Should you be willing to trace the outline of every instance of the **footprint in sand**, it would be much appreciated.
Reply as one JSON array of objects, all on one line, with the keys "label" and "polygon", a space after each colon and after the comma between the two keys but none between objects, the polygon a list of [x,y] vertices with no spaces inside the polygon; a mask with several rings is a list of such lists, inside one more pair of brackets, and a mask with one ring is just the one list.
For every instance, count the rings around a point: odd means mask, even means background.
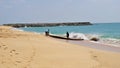
[{"label": "footprint in sand", "polygon": [[98,56],[93,54],[92,57],[94,60],[98,61]]},{"label": "footprint in sand", "polygon": [[8,48],[9,47],[5,47],[4,50],[7,50]]},{"label": "footprint in sand", "polygon": [[0,47],[1,48],[2,48],[1,44]]},{"label": "footprint in sand", "polygon": [[10,53],[14,53],[16,50],[15,51],[14,49],[10,51]]},{"label": "footprint in sand", "polygon": [[18,55],[20,53],[15,53],[15,55]]},{"label": "footprint in sand", "polygon": [[91,55],[93,58],[93,59],[97,59],[99,57],[95,55],[93,51],[90,51]]},{"label": "footprint in sand", "polygon": [[92,56],[95,58],[97,58],[97,56]]},{"label": "footprint in sand", "polygon": [[10,56],[14,56],[12,55],[14,54],[16,50],[15,51],[14,49],[10,51]]},{"label": "footprint in sand", "polygon": [[1,46],[5,46],[7,45],[3,45]]},{"label": "footprint in sand", "polygon": [[5,50],[9,48],[5,46],[7,45],[3,45],[1,46],[0,44],[0,48],[3,48]]},{"label": "footprint in sand", "polygon": [[21,61],[16,61],[17,63],[21,63]]},{"label": "footprint in sand", "polygon": [[3,64],[7,62],[3,61],[1,63]]},{"label": "footprint in sand", "polygon": [[8,48],[6,45],[2,45],[1,47],[0,45],[0,48],[3,48],[5,50],[9,49]]},{"label": "footprint in sand", "polygon": [[20,53],[16,52],[16,49],[15,51],[14,49],[10,51],[10,56],[17,55]]}]

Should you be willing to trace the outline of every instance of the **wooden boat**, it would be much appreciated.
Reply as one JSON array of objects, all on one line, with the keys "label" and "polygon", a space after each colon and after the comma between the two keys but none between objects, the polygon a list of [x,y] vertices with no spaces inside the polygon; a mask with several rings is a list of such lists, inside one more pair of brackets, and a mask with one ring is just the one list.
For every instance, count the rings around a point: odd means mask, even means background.
[{"label": "wooden boat", "polygon": [[51,34],[53,35],[49,35],[47,36],[59,39],[71,40],[79,40],[77,41],[82,40],[84,39],[77,39],[64,37],[56,35]]}]

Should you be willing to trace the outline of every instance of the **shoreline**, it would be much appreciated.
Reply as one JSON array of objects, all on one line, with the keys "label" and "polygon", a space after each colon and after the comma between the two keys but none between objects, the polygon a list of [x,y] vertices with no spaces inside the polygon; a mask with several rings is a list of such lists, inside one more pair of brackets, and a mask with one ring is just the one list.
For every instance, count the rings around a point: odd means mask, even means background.
[{"label": "shoreline", "polygon": [[79,41],[67,40],[65,40],[53,38],[49,37],[52,39],[56,39],[56,40],[69,43],[82,46],[91,48],[101,50],[113,52],[117,52],[120,53],[120,47],[113,46],[110,44],[111,45],[107,44],[99,43],[92,41],[83,40]]},{"label": "shoreline", "polygon": [[38,34],[31,32],[20,31],[16,30],[12,30],[11,27],[1,27],[0,25],[0,67],[3,68],[120,68],[120,53],[115,52],[107,51],[96,49],[91,48],[80,45],[70,43],[56,40],[49,37],[43,36],[45,35]]},{"label": "shoreline", "polygon": [[[70,32],[70,33],[72,37],[72,33],[73,33],[73,36],[75,34],[79,37],[79,34],[83,34],[84,36],[90,40],[90,39],[95,37],[96,38],[100,40],[96,41],[101,44],[113,46],[118,47],[120,47],[120,39],[116,38],[105,38],[101,37],[102,35],[100,37],[99,33],[98,35],[96,34],[91,35],[93,34],[80,33],[81,32]],[[56,35],[60,36],[58,35],[62,36],[66,34],[64,33],[62,34],[54,34]],[[43,34],[45,30],[41,32],[39,32],[35,31],[37,33],[39,33]],[[30,31],[30,32],[34,32],[34,31]],[[23,28],[23,30],[24,30],[24,29]],[[26,29],[26,31],[27,31],[27,30]],[[52,32],[53,32],[53,31],[52,30]],[[77,34],[78,34],[78,35],[77,35]]]},{"label": "shoreline", "polygon": [[[89,39],[89,41],[85,40],[78,41],[68,40],[58,39],[50,37],[52,39],[60,40],[60,41],[64,42],[68,42],[72,44],[73,44],[77,45],[75,44],[82,46],[88,47],[100,50],[109,51],[114,52],[118,52],[119,54],[120,50],[120,47],[118,46],[113,46],[113,44],[108,44],[94,41],[90,41]],[[31,33],[38,34],[45,36],[45,34],[43,33],[33,32]],[[28,32],[20,29],[14,28],[13,27],[13,31],[14,29],[19,31]]]},{"label": "shoreline", "polygon": [[72,43],[80,45],[87,47],[93,48],[106,51],[116,52],[120,53],[120,47],[117,47],[106,44],[99,43],[95,43],[90,41],[79,41],[81,42],[74,41],[70,41],[70,43]]},{"label": "shoreline", "polygon": [[[81,46],[89,47],[89,48],[98,49],[98,50],[104,50],[104,51],[117,52],[120,53],[120,47],[117,46],[113,46],[113,44],[100,43],[102,42],[90,41],[91,40],[87,41],[87,40],[81,40],[81,41],[73,41],[73,40],[63,40],[63,39],[56,39],[56,38],[48,37],[52,39],[54,39],[59,41],[59,40],[63,42],[71,43],[71,44],[80,45]],[[38,33],[38,32],[30,32],[31,33],[42,35],[45,36],[45,34],[44,33]],[[13,28],[13,31],[15,29],[15,30],[22,31],[22,32],[28,32],[20,29],[21,29]],[[29,31],[28,31],[29,32]]]}]

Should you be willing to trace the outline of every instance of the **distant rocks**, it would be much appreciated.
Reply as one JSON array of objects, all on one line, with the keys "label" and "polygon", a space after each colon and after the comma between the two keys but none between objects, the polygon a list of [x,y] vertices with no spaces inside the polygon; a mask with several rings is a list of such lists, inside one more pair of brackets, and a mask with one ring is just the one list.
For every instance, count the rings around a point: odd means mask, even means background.
[{"label": "distant rocks", "polygon": [[5,26],[10,26],[18,28],[21,27],[46,27],[59,26],[76,26],[89,25],[93,25],[89,22],[68,22],[64,23],[23,23],[9,24],[2,24]]}]

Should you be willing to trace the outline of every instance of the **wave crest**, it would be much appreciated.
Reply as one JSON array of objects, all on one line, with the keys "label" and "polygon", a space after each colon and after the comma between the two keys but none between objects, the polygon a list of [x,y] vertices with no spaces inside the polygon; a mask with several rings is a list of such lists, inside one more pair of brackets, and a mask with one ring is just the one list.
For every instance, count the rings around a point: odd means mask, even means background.
[{"label": "wave crest", "polygon": [[91,40],[89,39],[96,38],[100,40],[96,42],[100,43],[105,44],[106,44],[117,47],[120,47],[120,39],[110,38],[102,38],[103,35],[97,34],[88,34],[78,33],[72,32],[68,34],[70,34],[69,38],[70,37],[71,38],[78,39]]},{"label": "wave crest", "polygon": [[83,33],[77,33],[71,32],[69,37],[72,38],[76,39],[80,39],[89,40]]}]

